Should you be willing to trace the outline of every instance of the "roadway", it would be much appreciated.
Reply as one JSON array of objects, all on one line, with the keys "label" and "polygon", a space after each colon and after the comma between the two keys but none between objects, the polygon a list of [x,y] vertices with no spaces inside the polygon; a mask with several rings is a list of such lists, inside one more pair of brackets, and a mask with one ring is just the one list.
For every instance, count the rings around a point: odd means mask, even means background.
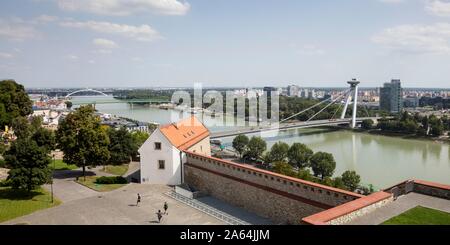
[{"label": "roadway", "polygon": [[[350,124],[353,119],[349,118],[347,119],[325,120],[317,120],[306,122],[284,123],[277,126],[264,126],[247,128],[239,130],[212,133],[210,139],[218,139],[222,138],[231,137],[243,134],[245,135],[265,132],[278,131],[282,131],[291,129],[306,128],[310,128],[324,126],[335,126],[339,125]],[[356,122],[359,123],[367,119],[377,120],[381,117],[367,117],[365,118],[357,118]]]}]

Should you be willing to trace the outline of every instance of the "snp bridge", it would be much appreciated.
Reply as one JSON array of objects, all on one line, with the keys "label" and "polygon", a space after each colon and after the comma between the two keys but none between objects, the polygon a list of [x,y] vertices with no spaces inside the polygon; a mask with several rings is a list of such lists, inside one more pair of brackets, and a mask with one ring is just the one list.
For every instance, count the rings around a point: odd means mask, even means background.
[{"label": "snp bridge", "polygon": [[[380,118],[373,117],[361,118],[357,118],[358,88],[360,82],[355,79],[348,82],[351,87],[335,98],[329,98],[320,102],[293,115],[292,115],[281,121],[276,125],[271,125],[261,126],[254,128],[249,128],[238,131],[213,133],[211,136],[212,139],[224,138],[244,134],[250,134],[274,131],[302,128],[307,128],[325,126],[343,125],[345,124],[350,125],[351,128],[355,128],[357,124],[367,119],[377,120]],[[332,105],[337,103],[341,103],[330,120],[312,120]],[[286,123],[290,120],[293,119],[306,112],[317,108],[322,105],[324,106],[306,121],[302,122]],[[345,118],[349,105],[353,104],[352,118]],[[342,105],[344,106],[339,119],[334,119],[339,110],[341,109]],[[346,102],[343,104],[340,102],[344,101]]]},{"label": "snp bridge", "polygon": [[[211,134],[211,139],[217,139],[236,136],[243,134],[243,135],[261,133],[265,132],[282,131],[292,129],[309,128],[325,126],[332,126],[347,125],[351,124],[353,119],[349,118],[349,119],[324,120],[317,120],[305,122],[285,123],[278,126],[268,126],[249,128],[244,129],[225,132],[219,132]],[[359,124],[363,121],[367,119],[376,120],[382,119],[379,117],[366,117],[364,118],[357,118],[355,123]]]}]

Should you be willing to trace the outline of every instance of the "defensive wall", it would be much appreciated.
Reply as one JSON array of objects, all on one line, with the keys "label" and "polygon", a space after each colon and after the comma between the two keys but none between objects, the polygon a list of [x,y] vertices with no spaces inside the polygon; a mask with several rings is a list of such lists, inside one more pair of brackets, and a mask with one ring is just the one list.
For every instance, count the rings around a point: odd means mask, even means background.
[{"label": "defensive wall", "polygon": [[421,180],[408,180],[401,183],[371,195],[363,197],[336,207],[332,208],[310,216],[303,218],[304,223],[312,225],[340,225],[345,224],[358,217],[362,216],[394,201],[399,197],[413,192],[421,194],[450,200],[450,186]]},{"label": "defensive wall", "polygon": [[302,219],[303,218],[340,205],[360,199],[364,196],[355,193],[310,182],[259,169],[254,167],[235,163],[211,157],[201,155],[190,152],[186,152],[186,162],[184,165],[184,182],[195,189],[236,206],[238,206],[262,216],[270,219],[279,224],[303,224]]}]

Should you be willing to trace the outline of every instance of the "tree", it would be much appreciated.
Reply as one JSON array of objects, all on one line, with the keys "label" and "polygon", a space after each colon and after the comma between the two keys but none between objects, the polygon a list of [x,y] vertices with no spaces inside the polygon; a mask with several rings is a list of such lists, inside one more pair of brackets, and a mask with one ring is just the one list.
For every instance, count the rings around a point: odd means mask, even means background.
[{"label": "tree", "polygon": [[433,115],[429,117],[430,130],[430,134],[436,137],[443,135],[444,131],[444,126],[442,120]]},{"label": "tree", "polygon": [[333,183],[333,187],[341,189],[345,189],[343,190],[347,189],[345,184],[343,180],[342,181],[342,177],[336,177],[335,179],[334,177]]},{"label": "tree", "polygon": [[232,146],[239,154],[240,158],[242,158],[247,149],[247,145],[249,144],[249,138],[245,135],[239,135],[233,139]]},{"label": "tree", "polygon": [[257,137],[255,136],[251,138],[248,144],[248,149],[246,152],[246,157],[247,157],[254,160],[260,159],[265,151],[267,150],[267,145],[265,141],[260,137]]},{"label": "tree", "polygon": [[297,175],[296,174],[291,165],[285,162],[276,162],[274,165],[273,170],[274,172],[288,176],[289,176],[293,177]]},{"label": "tree", "polygon": [[49,154],[49,150],[44,147],[40,147],[34,140],[26,139],[20,139],[20,138],[14,142],[13,142],[5,158],[7,166],[11,168],[8,178],[10,180],[12,188],[17,189],[23,189],[29,192],[35,189],[41,185],[49,182],[51,175],[51,170],[48,165],[51,161]]},{"label": "tree", "polygon": [[49,152],[56,149],[56,141],[54,132],[47,129],[40,127],[42,128],[38,128],[31,137],[40,147],[45,147]]},{"label": "tree", "polygon": [[316,177],[319,176],[323,179],[327,177],[331,177],[333,174],[336,167],[336,163],[332,154],[323,152],[316,152],[311,158],[311,167]]},{"label": "tree", "polygon": [[289,147],[289,145],[283,142],[278,142],[273,145],[269,153],[270,160],[274,162],[284,162],[286,159],[288,155]]},{"label": "tree", "polygon": [[68,110],[69,108],[69,110],[73,107],[73,103],[70,101],[65,101],[65,103]]},{"label": "tree", "polygon": [[304,144],[299,143],[295,143],[289,148],[288,152],[288,156],[289,162],[292,166],[297,167],[301,169],[309,166],[309,163],[311,158],[314,153],[310,148]]},{"label": "tree", "polygon": [[102,165],[108,161],[110,157],[110,153],[108,149],[109,143],[108,135],[106,129],[102,128],[100,122],[100,118],[94,114],[94,110],[92,106],[83,106],[70,113],[59,125],[57,132],[58,146],[64,153],[64,161],[69,164],[76,165],[83,168],[83,175],[85,178],[85,170],[86,166],[95,166]]},{"label": "tree", "polygon": [[111,128],[108,129],[108,135],[110,142],[108,149],[110,153],[110,162],[114,164],[120,164],[129,163],[131,158],[137,151],[138,147],[133,138],[131,133],[127,131],[124,127],[123,127],[118,130]]},{"label": "tree", "polygon": [[29,116],[32,112],[32,102],[29,98],[23,86],[19,84],[12,80],[5,80],[0,82],[0,129],[7,125],[11,125],[14,118]]},{"label": "tree", "polygon": [[354,191],[358,188],[361,179],[360,176],[354,171],[347,171],[342,174],[342,180],[347,190]]},{"label": "tree", "polygon": [[363,120],[362,124],[362,128],[368,130],[373,128],[374,122],[374,121],[370,119],[365,119],[367,120]]},{"label": "tree", "polygon": [[14,118],[12,122],[12,127],[14,131],[14,135],[19,138],[23,138],[24,139],[30,137],[33,132],[33,130],[28,120],[24,117],[16,117],[18,118]]}]

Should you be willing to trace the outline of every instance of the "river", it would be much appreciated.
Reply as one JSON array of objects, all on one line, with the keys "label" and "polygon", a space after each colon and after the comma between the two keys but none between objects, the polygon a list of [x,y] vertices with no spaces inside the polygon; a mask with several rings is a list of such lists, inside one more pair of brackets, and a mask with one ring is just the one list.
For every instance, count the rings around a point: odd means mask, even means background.
[{"label": "river", "polygon": [[[364,184],[373,184],[377,189],[389,187],[407,179],[422,179],[446,184],[450,184],[450,145],[426,140],[415,140],[353,132],[347,130],[304,129],[284,131],[276,135],[263,135],[270,148],[275,142],[282,141],[289,144],[300,142],[305,144],[315,151],[322,151],[332,153],[337,163],[335,176],[340,175],[347,170],[355,170],[361,177]],[[127,104],[97,104],[96,109],[101,112],[148,122],[156,122],[162,124],[170,122],[179,117],[179,112],[158,109],[145,106],[131,106]],[[205,122],[211,131],[229,131],[231,128],[220,125],[224,118],[206,118]],[[232,138],[223,139],[225,146],[231,146]],[[225,118],[228,123],[234,119]],[[74,101],[81,100],[77,97]]]}]

